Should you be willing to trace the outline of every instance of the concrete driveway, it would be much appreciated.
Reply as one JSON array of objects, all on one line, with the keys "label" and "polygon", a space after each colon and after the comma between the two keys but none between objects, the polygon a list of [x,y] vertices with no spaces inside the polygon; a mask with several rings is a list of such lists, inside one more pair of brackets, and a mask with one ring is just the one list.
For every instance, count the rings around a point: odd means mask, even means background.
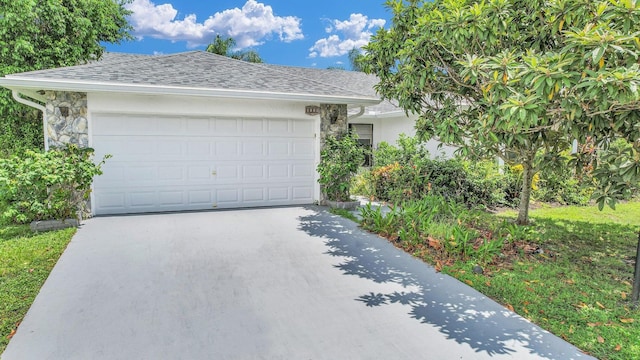
[{"label": "concrete driveway", "polygon": [[437,273],[430,267],[396,249],[385,240],[362,231],[349,221],[330,214],[317,207],[287,207],[281,208],[93,218],[80,228],[51,274],[3,355],[2,360],[59,359],[516,359],[589,359],[574,347],[537,327],[453,278]]}]

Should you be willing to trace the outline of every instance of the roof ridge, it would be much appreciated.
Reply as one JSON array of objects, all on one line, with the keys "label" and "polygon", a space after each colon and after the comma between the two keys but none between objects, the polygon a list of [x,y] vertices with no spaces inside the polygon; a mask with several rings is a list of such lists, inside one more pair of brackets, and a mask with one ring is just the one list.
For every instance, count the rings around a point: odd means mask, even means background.
[{"label": "roof ridge", "polygon": [[[320,69],[307,68],[298,66],[290,66],[274,64],[262,63],[255,63],[233,58],[230,57],[201,50],[191,51],[192,52],[199,53],[221,57],[229,60],[235,62],[237,62],[251,66],[259,67],[263,69],[271,71],[276,67],[286,67],[298,69],[317,70],[322,70]],[[303,76],[295,74],[288,73],[280,69],[277,69],[279,73],[284,75],[291,76],[310,82],[323,85],[328,86],[360,96],[368,96],[368,94],[359,91],[357,92],[353,90],[330,83],[320,81]],[[184,52],[179,54],[185,54]]]}]

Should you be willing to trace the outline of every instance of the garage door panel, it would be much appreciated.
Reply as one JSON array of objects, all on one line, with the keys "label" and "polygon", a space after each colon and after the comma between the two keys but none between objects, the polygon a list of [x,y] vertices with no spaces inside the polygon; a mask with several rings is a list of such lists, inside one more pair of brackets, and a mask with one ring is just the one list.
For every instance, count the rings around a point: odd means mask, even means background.
[{"label": "garage door panel", "polygon": [[239,145],[237,141],[220,140],[215,142],[215,153],[218,158],[228,159],[233,158],[237,158],[239,153]]},{"label": "garage door panel", "polygon": [[292,121],[288,120],[274,119],[269,119],[267,122],[268,130],[269,134],[284,135],[288,135],[291,131],[291,125]]},{"label": "garage door panel", "polygon": [[220,135],[229,136],[234,136],[239,135],[241,131],[240,126],[241,124],[239,120],[235,119],[218,119],[214,121],[214,131],[217,135],[222,136]]},{"label": "garage door panel", "polygon": [[158,166],[158,179],[168,181],[182,181],[185,177],[184,170],[182,166]]},{"label": "garage door panel", "polygon": [[291,126],[292,129],[291,132],[292,135],[298,137],[296,136],[305,137],[310,135],[308,134],[313,134],[315,130],[314,129],[315,124],[313,122],[309,121],[292,121]]},{"label": "garage door panel", "polygon": [[175,205],[180,206],[186,203],[184,197],[185,195],[183,191],[163,191],[158,193],[159,205],[162,206],[170,206]]},{"label": "garage door panel", "polygon": [[292,178],[301,178],[305,179],[309,177],[313,177],[315,173],[315,169],[313,165],[311,165],[304,163],[300,163],[302,164],[293,164],[292,167]]},{"label": "garage door panel", "polygon": [[211,146],[213,145],[211,141],[194,141],[191,139],[185,138],[184,140],[187,144],[187,159],[208,159],[212,157],[215,153],[215,146]]},{"label": "garage door panel", "polygon": [[158,177],[157,167],[153,166],[140,166],[136,167],[123,167],[124,172],[126,181],[135,182],[140,182],[155,181]]},{"label": "garage door panel", "polygon": [[239,165],[216,165],[215,170],[216,175],[215,176],[217,182],[236,182],[240,180],[239,173]]},{"label": "garage door panel", "polygon": [[251,164],[242,166],[242,176],[243,180],[245,180],[249,182],[254,181],[261,181],[265,180],[265,169],[263,165]]},{"label": "garage door panel", "polygon": [[270,156],[289,156],[291,153],[291,145],[289,141],[283,140],[277,140],[275,141],[269,141],[267,147],[268,152],[267,155]]},{"label": "garage door panel", "polygon": [[194,190],[192,191],[187,191],[188,201],[189,204],[200,205],[208,205],[213,204],[212,190]]},{"label": "garage door panel", "polygon": [[242,135],[245,136],[258,135],[262,135],[266,132],[264,130],[265,120],[261,119],[242,119]]},{"label": "garage door panel", "polygon": [[189,166],[188,169],[188,181],[191,181],[208,180],[212,179],[212,171],[210,167],[208,166],[199,166],[195,165],[197,166]]},{"label": "garage door panel", "polygon": [[246,188],[242,189],[242,201],[246,204],[254,202],[264,203],[266,199],[265,196],[265,189],[261,187],[255,187],[253,188]]},{"label": "garage door panel", "polygon": [[292,144],[293,152],[292,150],[292,155],[296,157],[307,158],[313,158],[315,153],[315,145],[313,141],[293,141]]},{"label": "garage door panel", "polygon": [[295,202],[299,201],[304,202],[313,200],[313,187],[302,185],[304,186],[293,186],[292,189],[292,201]]},{"label": "garage door panel", "polygon": [[267,171],[269,180],[270,179],[286,179],[290,177],[290,170],[291,166],[288,164],[270,164]]},{"label": "garage door panel", "polygon": [[210,134],[212,127],[212,119],[194,118],[196,119],[186,119],[186,132],[190,134]]},{"label": "garage door panel", "polygon": [[266,149],[265,142],[258,140],[250,140],[242,143],[241,147],[242,149],[242,158],[247,159],[253,160],[258,159],[265,158],[267,154]]},{"label": "garage door panel", "polygon": [[240,200],[240,193],[239,189],[235,188],[224,188],[222,189],[216,189],[216,196],[217,200],[216,203],[216,207],[223,207],[227,204],[237,204]]},{"label": "garage door panel", "polygon": [[128,194],[129,200],[129,206],[134,208],[139,207],[152,207],[156,204],[156,200],[157,196],[155,191],[132,191]]},{"label": "garage door panel", "polygon": [[175,117],[115,115],[98,114],[92,117],[93,145],[98,157],[108,153],[114,156],[103,166],[104,174],[94,180],[94,197],[96,214],[164,211],[297,204],[307,204],[313,202],[315,175],[315,150],[314,121],[283,119],[239,119],[196,117]]}]

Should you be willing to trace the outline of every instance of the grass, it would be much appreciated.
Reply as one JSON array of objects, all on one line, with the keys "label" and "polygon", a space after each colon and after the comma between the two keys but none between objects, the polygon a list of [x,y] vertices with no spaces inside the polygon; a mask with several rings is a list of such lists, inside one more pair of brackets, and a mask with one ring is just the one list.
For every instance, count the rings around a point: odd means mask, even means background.
[{"label": "grass", "polygon": [[[601,212],[595,206],[583,207],[544,207],[531,211],[535,240],[548,254],[515,263],[512,269],[497,271],[492,275],[489,283],[478,282],[475,287],[502,302],[511,306],[519,313],[601,359],[640,359],[640,311],[629,304],[640,224],[640,202],[628,202],[617,206],[617,210],[605,209]],[[460,277],[471,281],[467,272],[459,268]],[[515,216],[509,213],[501,216]]]},{"label": "grass", "polygon": [[10,225],[0,227],[0,288],[0,353],[3,352],[17,327],[22,320],[58,259],[66,247],[76,230],[71,229],[42,233],[33,233],[27,225],[14,226]]},{"label": "grass", "polygon": [[331,208],[329,211],[334,214],[342,217],[346,218],[355,222],[359,221],[357,217],[350,211],[345,209],[335,208]]},{"label": "grass", "polygon": [[[601,359],[640,359],[640,310],[633,307],[630,301],[636,250],[640,225],[640,202],[630,202],[617,205],[617,210],[606,209],[601,213],[596,206],[582,207],[557,207],[543,206],[531,211],[532,225],[525,228],[514,228],[513,233],[517,233],[516,250],[511,249],[509,254],[504,253],[484,266],[484,275],[475,274],[472,270],[479,259],[443,257],[443,252],[424,246],[417,252],[390,236],[395,243],[447,273],[470,285],[526,318],[568,341],[587,353]],[[488,234],[506,219],[515,219],[515,212],[506,212],[497,215],[486,213],[470,213],[460,217],[475,228],[486,229]],[[543,252],[539,254],[524,250],[539,247]]]}]

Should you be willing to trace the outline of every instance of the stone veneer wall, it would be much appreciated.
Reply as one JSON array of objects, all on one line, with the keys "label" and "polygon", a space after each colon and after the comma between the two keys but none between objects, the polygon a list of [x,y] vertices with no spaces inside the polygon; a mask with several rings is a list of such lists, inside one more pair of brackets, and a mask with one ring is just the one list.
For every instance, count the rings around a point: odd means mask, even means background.
[{"label": "stone veneer wall", "polygon": [[[49,149],[63,146],[70,143],[77,145],[81,148],[85,148],[89,146],[87,115],[87,93],[48,91],[45,93],[46,101],[45,107],[47,123],[46,131],[48,136],[48,145]],[[79,218],[86,219],[92,217],[90,199],[87,199],[81,206],[79,213]],[[60,107],[68,107],[68,112],[67,116],[63,116]]]},{"label": "stone veneer wall", "polygon": [[348,120],[347,105],[345,104],[337,105],[339,104],[321,104],[320,107],[321,131],[321,147],[324,142],[324,139],[329,135],[337,135],[346,132],[348,129]]},{"label": "stone veneer wall", "polygon": [[[46,111],[47,127],[45,130],[48,136],[48,144],[49,148],[58,147],[68,143],[75,144],[82,148],[88,147],[89,143],[88,134],[87,111],[87,97],[86,93],[46,91]],[[62,107],[68,108],[68,116],[63,116],[60,109]]]},{"label": "stone veneer wall", "polygon": [[[335,136],[348,131],[348,119],[347,104],[320,104],[320,111],[321,129],[320,134],[320,146],[324,147],[324,140],[327,136],[331,135]],[[322,186],[321,185],[320,203],[326,205],[326,195]]]}]

